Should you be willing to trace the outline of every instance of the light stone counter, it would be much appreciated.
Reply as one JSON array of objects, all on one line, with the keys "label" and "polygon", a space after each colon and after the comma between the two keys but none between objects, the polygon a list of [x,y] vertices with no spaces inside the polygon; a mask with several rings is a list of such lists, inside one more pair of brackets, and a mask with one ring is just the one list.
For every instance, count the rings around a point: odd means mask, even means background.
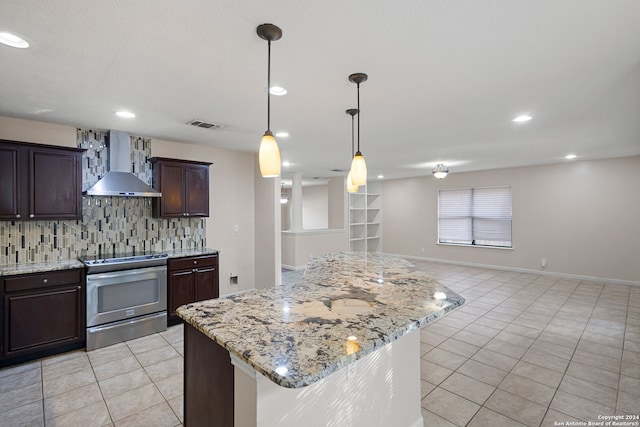
[{"label": "light stone counter", "polygon": [[0,265],[0,276],[6,276],[22,274],[47,272],[52,271],[64,270],[80,268],[84,268],[84,264],[76,259],[71,260],[55,261],[42,262],[38,263],[10,264]]},{"label": "light stone counter", "polygon": [[202,249],[187,249],[169,250],[165,251],[169,256],[169,258],[176,258],[197,256],[214,255],[218,255],[219,251],[215,249],[206,248]]},{"label": "light stone counter", "polygon": [[[441,285],[425,273],[417,271],[407,260],[391,255],[371,253],[335,253],[311,260],[302,281],[297,284],[254,291],[186,305],[177,309],[178,315],[195,328],[239,359],[280,386],[292,388],[306,387],[320,380],[430,322],[464,303],[464,299]],[[351,354],[347,353],[346,341],[351,335],[357,338],[358,350]],[[447,296],[440,307],[433,296],[437,292],[444,292]]]}]

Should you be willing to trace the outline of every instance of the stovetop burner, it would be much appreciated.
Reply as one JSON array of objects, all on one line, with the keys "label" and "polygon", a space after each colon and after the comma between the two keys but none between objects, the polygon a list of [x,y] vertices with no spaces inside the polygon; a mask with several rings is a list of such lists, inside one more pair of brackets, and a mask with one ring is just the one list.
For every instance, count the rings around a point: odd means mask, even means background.
[{"label": "stovetop burner", "polygon": [[168,258],[168,253],[150,253],[148,254],[135,255],[117,254],[113,255],[115,256],[98,258],[95,256],[88,256],[80,257],[79,260],[86,266],[88,274],[106,272],[126,270],[138,268],[142,268],[161,265],[166,265]]}]

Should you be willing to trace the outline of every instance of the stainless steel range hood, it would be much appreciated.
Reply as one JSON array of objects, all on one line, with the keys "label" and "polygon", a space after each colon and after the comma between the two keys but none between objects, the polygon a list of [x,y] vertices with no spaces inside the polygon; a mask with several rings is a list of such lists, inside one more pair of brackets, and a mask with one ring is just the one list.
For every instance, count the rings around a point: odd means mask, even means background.
[{"label": "stainless steel range hood", "polygon": [[95,196],[117,196],[140,197],[160,197],[163,195],[131,173],[131,157],[130,138],[128,134],[122,132],[110,131],[109,135],[107,165],[108,173],[84,194]]}]

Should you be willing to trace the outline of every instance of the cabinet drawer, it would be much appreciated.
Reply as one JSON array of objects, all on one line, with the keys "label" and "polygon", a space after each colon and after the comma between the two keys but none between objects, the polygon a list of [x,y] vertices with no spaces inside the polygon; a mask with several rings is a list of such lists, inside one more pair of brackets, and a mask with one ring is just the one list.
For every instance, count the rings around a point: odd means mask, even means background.
[{"label": "cabinet drawer", "polygon": [[76,269],[74,270],[58,271],[52,272],[31,274],[17,277],[7,277],[4,281],[4,291],[8,293],[21,291],[51,287],[82,282],[82,269]]},{"label": "cabinet drawer", "polygon": [[172,271],[184,269],[201,268],[201,267],[216,266],[218,265],[218,255],[207,255],[205,256],[191,257],[171,259],[168,260],[168,268]]}]

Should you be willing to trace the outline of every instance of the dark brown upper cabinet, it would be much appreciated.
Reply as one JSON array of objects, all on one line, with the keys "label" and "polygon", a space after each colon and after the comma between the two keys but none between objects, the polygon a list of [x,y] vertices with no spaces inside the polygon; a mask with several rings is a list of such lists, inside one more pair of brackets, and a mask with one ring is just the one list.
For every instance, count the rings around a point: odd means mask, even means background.
[{"label": "dark brown upper cabinet", "polygon": [[213,163],[181,160],[156,157],[150,159],[153,165],[153,188],[162,193],[162,197],[154,199],[152,213],[154,217],[209,217],[209,166]]},{"label": "dark brown upper cabinet", "polygon": [[82,219],[82,149],[66,147],[60,147],[0,140],[0,220],[25,220]]}]

